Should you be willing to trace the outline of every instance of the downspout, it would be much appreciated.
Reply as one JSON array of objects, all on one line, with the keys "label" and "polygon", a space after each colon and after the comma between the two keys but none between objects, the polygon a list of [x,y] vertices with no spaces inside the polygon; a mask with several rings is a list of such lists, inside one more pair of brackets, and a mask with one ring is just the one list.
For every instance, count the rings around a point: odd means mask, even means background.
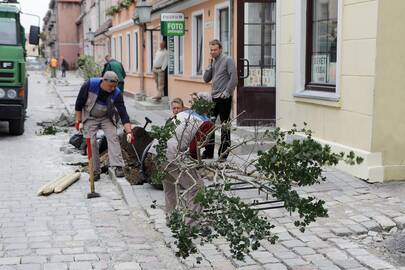
[{"label": "downspout", "polygon": [[[111,36],[107,35],[106,33],[102,33],[107,39],[108,40],[107,43],[108,47],[107,54],[111,55]],[[101,56],[104,58],[105,55]]]},{"label": "downspout", "polygon": [[[234,0],[229,0],[230,12],[230,23],[229,21],[230,33],[229,39],[230,45],[230,55],[233,56],[234,51],[233,42],[233,38],[234,34],[233,31],[234,9]],[[236,54],[234,59],[238,58],[237,57]]]},{"label": "downspout", "polygon": [[[233,43],[234,37],[234,33],[233,29],[234,25],[234,13],[235,15],[234,8],[234,0],[229,0],[230,14],[229,24],[230,32],[229,40],[230,46],[230,55],[231,57],[234,56],[236,66],[238,63],[238,59],[237,50],[236,53],[235,54],[234,45],[233,47],[234,41]],[[232,101],[233,106],[231,114],[233,114],[233,116],[236,116],[237,110],[237,104],[235,96],[237,96],[238,95],[234,95],[233,102]],[[237,88],[235,92],[237,93]]]}]

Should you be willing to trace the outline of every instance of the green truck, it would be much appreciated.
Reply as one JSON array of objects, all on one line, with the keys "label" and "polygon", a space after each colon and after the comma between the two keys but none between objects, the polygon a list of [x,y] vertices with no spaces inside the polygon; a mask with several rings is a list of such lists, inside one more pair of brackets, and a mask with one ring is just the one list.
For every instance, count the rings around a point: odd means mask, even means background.
[{"label": "green truck", "polygon": [[[9,121],[9,134],[16,135],[20,135],[24,133],[24,125],[28,99],[28,82],[25,64],[26,51],[25,48],[25,31],[20,22],[21,11],[16,0],[0,0],[0,121]],[[29,38],[30,44],[38,45],[39,41],[39,26],[31,26]]]}]

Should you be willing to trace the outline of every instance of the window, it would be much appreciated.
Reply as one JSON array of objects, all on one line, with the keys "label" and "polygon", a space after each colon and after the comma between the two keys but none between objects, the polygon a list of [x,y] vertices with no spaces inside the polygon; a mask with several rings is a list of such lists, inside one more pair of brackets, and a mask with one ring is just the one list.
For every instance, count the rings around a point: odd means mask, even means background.
[{"label": "window", "polygon": [[183,74],[184,64],[184,37],[182,36],[176,36],[175,38],[174,36],[175,48],[175,73],[178,74]]},{"label": "window", "polygon": [[120,35],[118,41],[118,48],[119,52],[118,50],[119,55],[118,58],[119,56],[119,61],[122,62],[122,54],[123,50],[122,41],[122,35]]},{"label": "window", "polygon": [[138,32],[134,32],[134,65],[133,69],[134,67],[134,72],[138,72],[139,67],[138,56]]},{"label": "window", "polygon": [[229,51],[230,47],[229,42],[229,9],[230,8],[226,7],[225,8],[221,8],[217,10],[218,30],[218,34],[217,38],[220,40],[223,47],[223,53],[227,55],[229,55]]},{"label": "window", "polygon": [[147,33],[148,41],[148,72],[152,72],[153,64],[154,55],[153,40],[153,36],[152,31],[148,31]]},{"label": "window", "polygon": [[116,39],[114,36],[111,41],[111,50],[112,58],[114,58],[115,60],[116,56]]},{"label": "window", "polygon": [[131,59],[132,61],[131,54],[131,37],[130,33],[127,33],[126,36],[127,44],[126,49],[127,47],[127,56],[126,54],[127,62],[127,70],[130,71],[131,69]]},{"label": "window", "polygon": [[307,39],[306,62],[306,89],[313,90],[331,92],[335,92],[336,88],[336,72],[337,52],[338,0],[307,0]]},{"label": "window", "polygon": [[193,15],[193,54],[192,52],[193,60],[193,74],[196,75],[202,75],[203,59],[203,16],[202,12],[199,12],[199,14]]},{"label": "window", "polygon": [[5,17],[7,18],[0,18],[0,44],[9,45],[17,45],[18,39],[17,26],[17,22],[15,18]]},{"label": "window", "polygon": [[275,0],[270,1],[262,2],[245,2],[244,9],[245,13],[244,22],[244,38],[243,42],[244,58],[249,59],[249,65],[248,67],[245,62],[244,71],[246,75],[249,71],[249,76],[244,81],[244,87],[276,87],[276,4]]}]

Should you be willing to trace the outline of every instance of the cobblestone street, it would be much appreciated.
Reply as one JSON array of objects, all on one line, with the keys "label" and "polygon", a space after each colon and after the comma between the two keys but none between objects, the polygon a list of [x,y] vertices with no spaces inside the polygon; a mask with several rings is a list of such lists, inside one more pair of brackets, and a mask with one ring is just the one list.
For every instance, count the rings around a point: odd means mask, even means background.
[{"label": "cobblestone street", "polygon": [[173,253],[166,247],[161,235],[153,230],[140,211],[134,212],[125,204],[117,188],[106,176],[97,183],[97,191],[103,194],[101,198],[89,200],[85,198],[89,191],[87,177],[84,173],[80,180],[66,191],[60,194],[53,194],[47,197],[37,197],[36,192],[44,184],[73,170],[69,166],[62,165],[65,161],[60,148],[70,137],[63,132],[54,136],[50,135],[39,136],[34,133],[40,129],[36,122],[55,119],[63,110],[54,92],[49,87],[44,77],[34,73],[30,78],[31,91],[30,96],[28,118],[26,124],[27,130],[23,136],[9,137],[6,133],[7,126],[1,122],[0,153],[0,270],[17,269],[33,270],[96,269],[114,269],[118,270],[141,269],[184,269]]},{"label": "cobblestone street", "polygon": [[[157,269],[262,269],[279,270],[288,269],[301,270],[320,269],[324,270],[347,269],[353,270],[370,269],[405,269],[402,259],[376,248],[384,244],[384,240],[401,233],[405,226],[405,182],[369,184],[332,168],[325,169],[327,181],[319,185],[303,189],[301,194],[314,195],[326,201],[330,217],[321,219],[309,226],[303,234],[293,224],[294,216],[281,209],[266,210],[262,212],[270,217],[280,241],[274,246],[265,241],[259,250],[254,252],[243,262],[232,259],[226,241],[219,240],[199,248],[203,260],[201,264],[196,264],[195,255],[186,260],[179,260],[174,254],[175,250],[174,239],[165,224],[163,192],[153,189],[149,184],[131,186],[123,180],[117,180],[103,174],[101,181],[96,183],[96,189],[103,197],[90,200],[86,199],[88,188],[87,174],[83,174],[79,181],[62,193],[38,198],[36,192],[43,184],[74,170],[65,163],[84,159],[80,154],[67,148],[68,133],[41,136],[36,134],[40,129],[36,122],[56,119],[65,109],[72,111],[74,97],[81,81],[69,73],[67,82],[47,83],[47,79],[38,73],[30,76],[31,91],[26,131],[22,137],[8,137],[6,123],[0,123],[0,270],[11,269],[55,270],[74,269],[112,269],[116,270]],[[145,115],[152,118],[155,124],[163,122],[168,112],[154,111],[147,112],[135,110],[129,97],[125,97],[131,119],[141,124]],[[239,195],[247,201],[257,197],[257,191],[239,191]],[[157,203],[156,210],[149,207],[154,199]]]}]

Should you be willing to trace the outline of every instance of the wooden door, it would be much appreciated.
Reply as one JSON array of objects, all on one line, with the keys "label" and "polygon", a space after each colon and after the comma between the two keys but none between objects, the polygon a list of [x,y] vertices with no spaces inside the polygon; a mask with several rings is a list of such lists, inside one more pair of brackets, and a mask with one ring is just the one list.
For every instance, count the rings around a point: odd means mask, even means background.
[{"label": "wooden door", "polygon": [[237,91],[237,113],[245,112],[238,119],[238,125],[246,126],[275,124],[276,102],[276,0],[238,0],[238,24],[237,53],[238,61],[237,65],[239,77],[239,81]]}]

